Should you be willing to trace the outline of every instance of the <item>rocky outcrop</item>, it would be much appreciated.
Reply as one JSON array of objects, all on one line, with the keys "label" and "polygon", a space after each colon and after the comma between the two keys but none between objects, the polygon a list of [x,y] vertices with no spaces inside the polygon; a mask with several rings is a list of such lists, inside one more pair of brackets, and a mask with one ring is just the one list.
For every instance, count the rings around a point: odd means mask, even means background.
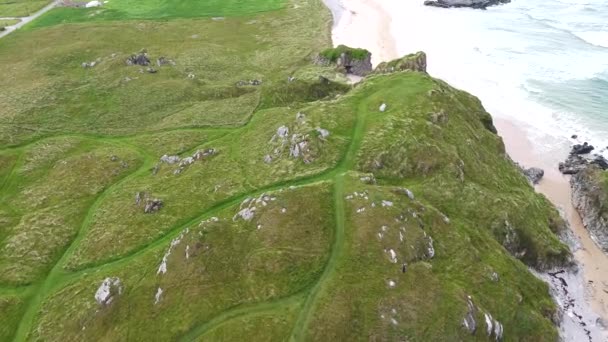
[{"label": "rocky outcrop", "polygon": [[585,142],[584,144],[578,144],[573,146],[567,159],[563,162],[559,164],[559,169],[563,174],[572,175],[570,182],[572,193],[572,204],[577,210],[583,222],[584,227],[589,231],[593,239],[605,253],[608,253],[608,193],[604,187],[605,172],[608,168],[608,161],[602,155],[586,156],[594,147]]},{"label": "rocky outcrop", "polygon": [[544,175],[544,170],[540,169],[541,168],[531,167],[533,168],[523,169],[523,173],[532,184],[538,184]]},{"label": "rocky outcrop", "polygon": [[375,69],[374,72],[376,74],[383,74],[401,71],[406,71],[406,70],[426,73],[427,63],[427,58],[425,53],[421,51],[415,53],[407,55],[401,58],[393,60],[394,61],[380,63]]},{"label": "rocky outcrop", "polygon": [[435,0],[428,0],[424,1],[424,5],[428,6],[444,8],[455,8],[466,7],[478,9],[485,9],[490,6],[500,5],[503,4],[510,3],[510,0]]},{"label": "rocky outcrop", "polygon": [[572,176],[570,182],[572,190],[572,203],[579,213],[585,227],[590,233],[593,239],[602,249],[606,253],[608,253],[608,212],[606,206],[608,202],[608,195],[602,186],[603,172],[597,165],[591,164]]},{"label": "rocky outcrop", "polygon": [[140,53],[129,56],[126,61],[126,64],[130,66],[135,65],[143,66],[147,66],[151,63],[145,50],[142,50]]},{"label": "rocky outcrop", "polygon": [[358,76],[365,76],[372,72],[373,69],[371,61],[371,53],[364,49],[351,48],[340,44],[338,47],[325,50],[316,57],[314,61],[316,64],[325,65],[335,65],[338,70],[346,74],[350,74]]}]

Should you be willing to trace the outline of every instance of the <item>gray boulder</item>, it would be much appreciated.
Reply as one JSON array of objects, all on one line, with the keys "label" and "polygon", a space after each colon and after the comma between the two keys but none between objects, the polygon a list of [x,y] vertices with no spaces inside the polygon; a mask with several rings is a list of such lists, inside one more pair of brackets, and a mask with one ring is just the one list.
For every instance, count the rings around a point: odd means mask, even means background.
[{"label": "gray boulder", "polygon": [[538,184],[543,177],[544,175],[544,170],[543,170],[539,168],[533,167],[531,168],[523,169],[524,174],[532,184]]}]

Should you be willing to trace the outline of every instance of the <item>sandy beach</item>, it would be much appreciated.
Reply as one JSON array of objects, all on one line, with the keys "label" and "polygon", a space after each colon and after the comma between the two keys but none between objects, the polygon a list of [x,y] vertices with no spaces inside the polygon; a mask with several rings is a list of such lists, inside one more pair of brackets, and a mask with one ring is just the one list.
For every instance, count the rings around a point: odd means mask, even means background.
[{"label": "sandy beach", "polygon": [[[495,124],[505,143],[507,151],[513,160],[526,167],[540,167],[546,172],[543,180],[536,186],[536,190],[546,196],[560,211],[564,218],[568,220],[572,234],[575,238],[573,252],[579,265],[579,273],[569,278],[571,289],[581,301],[579,310],[588,313],[590,318],[599,316],[608,323],[608,258],[591,239],[575,209],[571,204],[569,179],[558,171],[557,166],[566,156],[568,151],[560,148],[550,153],[542,152],[537,149],[525,123],[495,118]],[[372,54],[373,64],[399,57],[397,46],[399,42],[395,39],[399,34],[391,31],[391,14],[397,9],[393,0],[324,0],[333,11],[342,10],[334,24],[333,33],[334,46],[341,44],[368,49]],[[566,324],[566,328],[562,327],[563,336],[566,340],[576,340],[578,335],[563,331],[568,329]],[[597,336],[605,336],[598,326]],[[440,79],[443,75],[431,75]],[[402,39],[407,39],[407,35],[403,35]]]}]

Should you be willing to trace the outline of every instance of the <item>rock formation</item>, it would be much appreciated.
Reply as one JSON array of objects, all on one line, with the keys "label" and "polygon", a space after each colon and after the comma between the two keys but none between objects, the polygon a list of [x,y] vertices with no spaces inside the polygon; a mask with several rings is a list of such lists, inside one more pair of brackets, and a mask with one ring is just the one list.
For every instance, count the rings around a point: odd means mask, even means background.
[{"label": "rock formation", "polygon": [[559,170],[564,174],[572,175],[570,182],[572,193],[572,203],[579,213],[585,227],[590,233],[593,239],[602,249],[606,253],[608,253],[608,213],[605,208],[608,199],[604,184],[604,180],[606,176],[605,170],[608,170],[608,161],[601,155],[590,156],[584,156],[593,150],[593,146],[585,142],[584,144],[578,144],[573,146],[567,159],[563,162],[559,164]]},{"label": "rock formation", "polygon": [[350,74],[360,76],[365,76],[372,72],[371,53],[364,49],[358,49],[352,48],[342,45],[338,46],[338,47],[325,50],[318,55],[315,59],[315,64],[326,65],[335,65],[338,70],[346,74]]},{"label": "rock formation", "polygon": [[427,64],[427,58],[425,53],[420,51],[420,52],[409,54],[401,58],[393,60],[394,61],[380,63],[375,69],[374,72],[376,74],[384,74],[394,72],[407,70],[421,72],[426,72]]},{"label": "rock formation", "polygon": [[466,7],[485,10],[487,7],[497,5],[503,4],[510,3],[510,0],[428,0],[424,1],[424,5],[429,6],[444,8],[455,8]]}]

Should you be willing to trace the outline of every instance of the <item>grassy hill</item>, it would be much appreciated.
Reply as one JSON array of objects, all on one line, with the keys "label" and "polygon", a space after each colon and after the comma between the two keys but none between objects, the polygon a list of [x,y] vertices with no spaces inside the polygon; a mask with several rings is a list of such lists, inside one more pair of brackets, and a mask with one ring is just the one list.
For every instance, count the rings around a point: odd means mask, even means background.
[{"label": "grassy hill", "polygon": [[[111,1],[101,9],[58,8],[0,42],[0,126],[0,340],[109,340],[263,340],[495,340],[500,331],[504,340],[554,341],[558,335],[553,323],[556,311],[546,284],[534,277],[527,267],[540,269],[568,263],[570,253],[557,237],[564,224],[545,198],[536,194],[505,153],[501,138],[491,131],[491,118],[477,99],[423,73],[407,72],[370,76],[354,87],[332,68],[313,65],[311,58],[329,46],[330,15],[319,1],[216,1],[175,3]],[[150,65],[127,65],[127,58],[146,52]],[[146,213],[155,200],[162,200],[161,206]],[[476,330],[463,326],[475,320]]]}]

